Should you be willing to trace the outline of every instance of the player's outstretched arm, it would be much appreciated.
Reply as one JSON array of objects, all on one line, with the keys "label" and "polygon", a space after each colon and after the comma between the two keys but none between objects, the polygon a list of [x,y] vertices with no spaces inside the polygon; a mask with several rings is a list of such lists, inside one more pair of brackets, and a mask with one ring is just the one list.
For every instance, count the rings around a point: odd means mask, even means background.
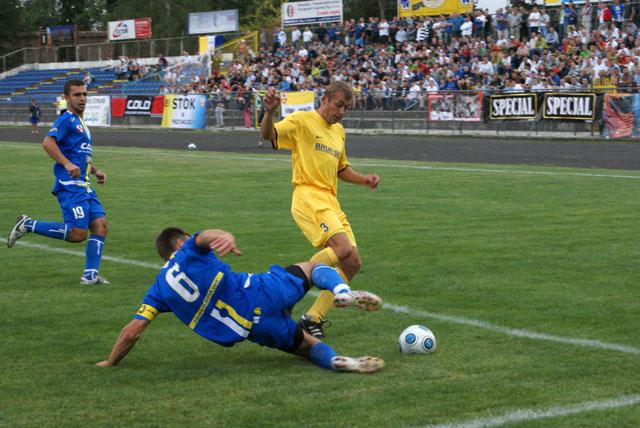
[{"label": "player's outstretched arm", "polygon": [[117,365],[129,352],[134,346],[142,333],[150,322],[146,320],[134,319],[123,328],[110,354],[108,359],[97,363],[99,367],[113,366]]},{"label": "player's outstretched arm", "polygon": [[347,167],[338,172],[338,177],[343,181],[355,184],[359,184],[364,185],[371,188],[372,190],[376,189],[380,180],[379,176],[375,174],[362,174],[356,171],[348,165]]},{"label": "player's outstretched arm", "polygon": [[201,248],[208,249],[215,251],[218,256],[222,257],[230,253],[232,253],[237,256],[242,255],[242,251],[239,250],[236,245],[235,238],[231,233],[218,229],[209,229],[198,234],[195,244]]},{"label": "player's outstretched arm", "polygon": [[275,111],[279,103],[279,99],[274,88],[270,88],[264,96],[263,101],[264,111],[264,115],[260,125],[262,138],[266,140],[273,140],[276,136],[274,125],[274,121]]},{"label": "player's outstretched arm", "polygon": [[48,155],[55,161],[63,166],[69,173],[71,177],[76,178],[80,176],[81,171],[79,167],[71,162],[69,160],[60,150],[54,138],[50,136],[46,136],[43,140],[42,144],[43,148]]}]

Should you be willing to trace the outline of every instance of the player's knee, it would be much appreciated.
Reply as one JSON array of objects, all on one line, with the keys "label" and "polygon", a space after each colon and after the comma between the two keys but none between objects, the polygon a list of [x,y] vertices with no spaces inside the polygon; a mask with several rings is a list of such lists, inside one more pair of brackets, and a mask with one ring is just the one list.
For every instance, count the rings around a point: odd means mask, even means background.
[{"label": "player's knee", "polygon": [[92,234],[103,236],[106,236],[108,231],[107,224],[106,220],[104,218],[100,218],[98,219],[93,221],[90,225],[90,230]]},{"label": "player's knee", "polygon": [[348,273],[349,277],[351,278],[357,274],[360,270],[362,265],[361,260],[358,254],[354,252],[351,257],[344,261],[342,265]]},{"label": "player's knee", "polygon": [[354,258],[353,256],[350,261],[352,269],[351,269],[353,273],[354,274],[360,271],[362,264],[361,260],[357,254]]},{"label": "player's knee", "polygon": [[347,260],[352,257],[353,251],[353,247],[350,245],[341,245],[333,248],[335,253],[340,262]]},{"label": "player's knee", "polygon": [[68,236],[68,241],[71,242],[82,242],[86,240],[88,235],[87,230],[75,228],[72,228]]}]

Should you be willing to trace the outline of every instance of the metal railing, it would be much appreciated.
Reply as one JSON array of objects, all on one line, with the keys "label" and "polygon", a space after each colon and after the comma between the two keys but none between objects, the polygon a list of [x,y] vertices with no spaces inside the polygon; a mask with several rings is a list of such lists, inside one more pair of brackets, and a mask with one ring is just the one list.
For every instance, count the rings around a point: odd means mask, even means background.
[{"label": "metal railing", "polygon": [[[112,59],[116,59],[121,56],[140,58],[153,58],[162,54],[167,57],[180,56],[186,51],[192,54],[197,53],[199,49],[199,35],[170,38],[147,39],[75,45],[25,48],[0,56],[0,74],[26,64],[76,62],[102,61]],[[221,34],[228,38],[234,38],[243,34],[239,33],[227,33]]]},{"label": "metal railing", "polygon": [[[483,93],[478,102],[479,116],[468,120],[432,120],[428,95],[455,94],[473,96],[478,95],[479,91],[453,91],[422,94],[427,99],[407,102],[406,96],[401,93],[394,94],[381,108],[365,96],[363,101],[348,112],[342,122],[343,126],[350,131],[427,135],[484,135],[556,138],[604,138],[620,136],[614,132],[619,120],[627,124],[619,126],[630,126],[627,137],[638,139],[640,120],[640,111],[632,111],[633,99],[640,106],[640,94],[633,93],[634,87],[626,90],[618,89],[615,99],[619,102],[605,113],[605,93],[601,91],[595,93],[595,98],[593,119],[579,120],[562,120],[543,118],[541,106],[533,118],[528,120],[495,120],[490,117],[490,96],[498,93]],[[224,108],[224,128],[254,128],[262,113],[256,106],[255,93],[231,92],[209,95],[207,102],[207,126],[212,128],[218,125],[215,109],[220,103]],[[28,103],[18,104],[0,104],[0,123],[28,124]],[[113,126],[160,126],[160,117],[143,116],[128,117],[112,118]],[[52,105],[41,106],[44,122],[52,122],[55,118],[55,109]],[[543,97],[545,92],[538,92],[536,96]],[[565,90],[564,95],[573,93]],[[580,90],[582,94],[589,91]]]}]

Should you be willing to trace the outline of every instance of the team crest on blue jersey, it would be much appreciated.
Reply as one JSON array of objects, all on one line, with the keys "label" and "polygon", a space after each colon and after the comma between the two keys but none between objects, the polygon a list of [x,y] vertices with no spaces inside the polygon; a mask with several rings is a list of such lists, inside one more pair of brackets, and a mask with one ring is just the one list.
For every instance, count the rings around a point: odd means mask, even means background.
[{"label": "team crest on blue jersey", "polygon": [[82,125],[78,124],[77,126],[76,124],[76,128],[79,132],[84,133],[84,127],[83,129]]}]

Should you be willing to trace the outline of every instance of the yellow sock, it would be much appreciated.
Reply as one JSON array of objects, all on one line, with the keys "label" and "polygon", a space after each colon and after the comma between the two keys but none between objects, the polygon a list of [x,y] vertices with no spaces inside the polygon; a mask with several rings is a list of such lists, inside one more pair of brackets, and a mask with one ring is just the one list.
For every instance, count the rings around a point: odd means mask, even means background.
[{"label": "yellow sock", "polygon": [[327,290],[323,290],[317,298],[311,308],[307,311],[307,315],[313,322],[318,322],[322,319],[324,319],[327,313],[333,306],[334,294]]},{"label": "yellow sock", "polygon": [[[329,310],[333,307],[333,302],[334,294],[327,290],[323,290],[315,301],[311,308],[306,313],[309,318],[314,322],[318,322],[322,319],[324,319]],[[318,263],[322,263],[334,267],[341,276],[344,281],[348,284],[348,280],[340,267],[336,267],[339,261],[332,248],[327,247],[313,256],[310,261]]]},{"label": "yellow sock", "polygon": [[322,263],[332,267],[334,267],[338,264],[339,260],[334,251],[331,247],[327,247],[322,250],[318,252],[311,257],[310,261],[316,263]]}]

